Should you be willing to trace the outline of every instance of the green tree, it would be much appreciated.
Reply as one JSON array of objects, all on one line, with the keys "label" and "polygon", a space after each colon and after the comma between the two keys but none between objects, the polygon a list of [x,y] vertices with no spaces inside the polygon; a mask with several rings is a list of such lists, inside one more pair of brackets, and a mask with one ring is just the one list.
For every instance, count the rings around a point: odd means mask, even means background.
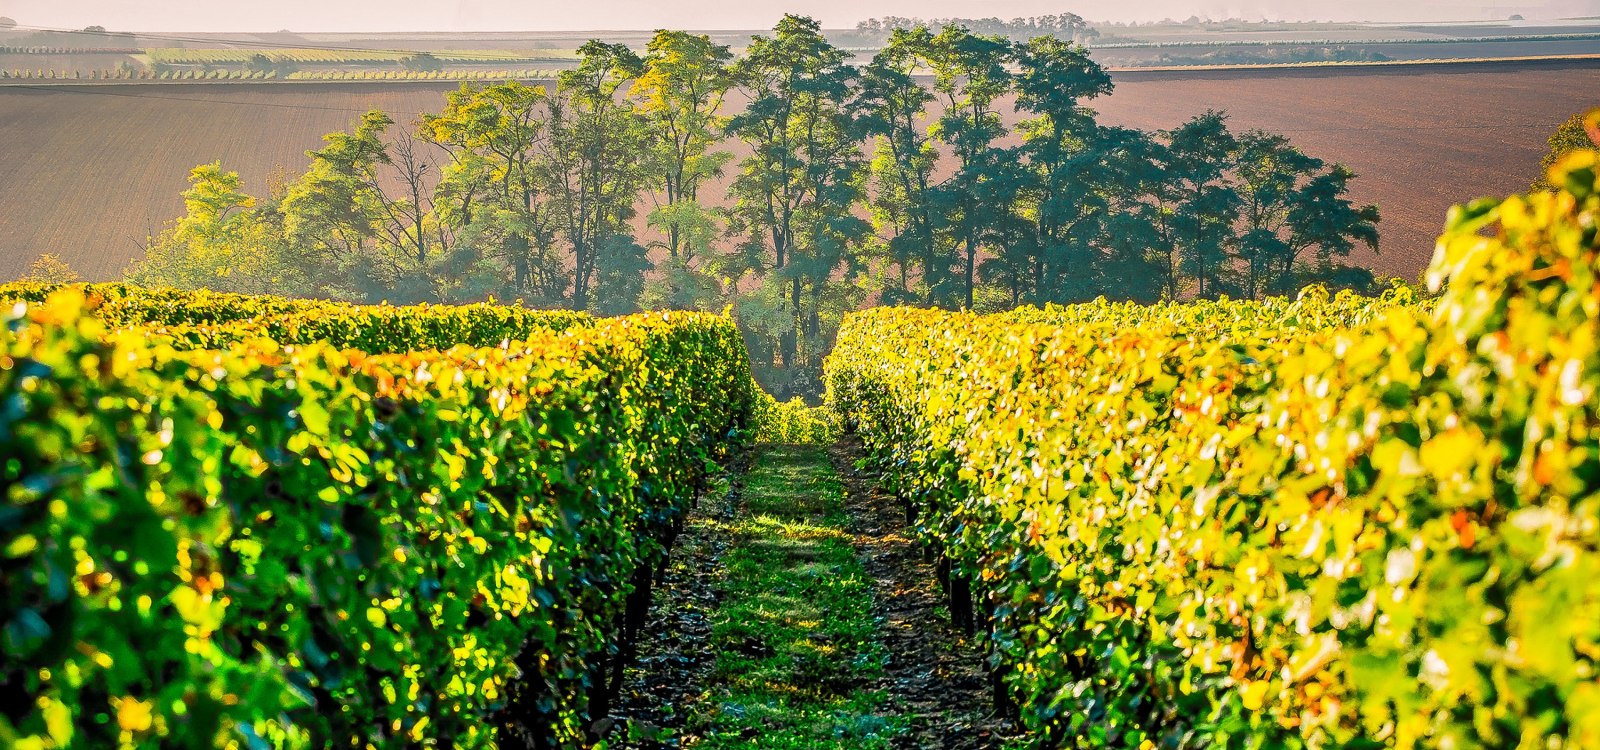
[{"label": "green tree", "polygon": [[265,54],[259,53],[255,53],[245,62],[245,69],[251,72],[262,73],[270,73],[275,72],[276,66],[273,60]]},{"label": "green tree", "polygon": [[589,309],[598,315],[609,316],[627,315],[640,311],[646,276],[654,268],[648,258],[648,250],[632,237],[619,234],[604,238],[598,243],[594,289],[594,300]]},{"label": "green tree", "polygon": [[467,84],[449,94],[443,112],[422,118],[422,137],[446,149],[451,159],[442,171],[435,198],[440,223],[457,231],[457,264],[477,269],[486,286],[505,297],[550,305],[565,304],[569,282],[557,244],[557,210],[546,188],[548,174],[542,160],[549,139],[547,91],[543,88],[513,82],[483,87]]},{"label": "green tree", "polygon": [[407,71],[418,72],[439,72],[444,70],[444,62],[429,52],[418,52],[413,54],[402,57],[399,62],[400,66]]},{"label": "green tree", "polygon": [[46,284],[67,284],[76,282],[81,280],[80,275],[63,259],[59,255],[52,253],[45,253],[38,256],[30,265],[27,273],[18,279],[18,281]]},{"label": "green tree", "polygon": [[282,77],[296,71],[298,67],[288,58],[275,59],[262,53],[257,53],[252,55],[245,65],[247,71]]},{"label": "green tree", "polygon": [[706,181],[719,175],[733,156],[727,150],[714,150],[728,121],[721,109],[733,81],[730,66],[733,56],[727,46],[714,44],[708,36],[665,30],[657,32],[647,47],[641,74],[628,91],[649,133],[652,148],[649,166],[655,206],[648,219],[649,225],[664,233],[668,260],[659,281],[662,288],[653,295],[659,305],[674,308],[708,309],[721,293],[714,274],[707,273],[704,265],[710,258],[710,235],[716,231],[717,216],[700,202],[700,190]]},{"label": "green tree", "polygon": [[1229,173],[1230,162],[1238,147],[1237,140],[1227,127],[1225,115],[1209,111],[1167,133],[1165,182],[1177,197],[1171,209],[1171,238],[1181,271],[1195,279],[1197,295],[1203,298],[1216,296],[1234,289],[1229,252],[1235,225],[1239,219],[1242,199]]},{"label": "green tree", "polygon": [[[1042,254],[1036,225],[1028,214],[1023,195],[1029,186],[1037,184],[1037,177],[1015,156],[997,159],[989,170],[983,185],[983,205],[989,207],[979,237],[980,245],[987,248],[988,256],[977,264],[977,280],[983,284],[969,291],[968,309],[990,312],[1013,308],[1035,298],[1034,274]],[[1017,150],[1007,149],[1013,155]]]},{"label": "green tree", "polygon": [[1377,206],[1356,206],[1347,197],[1348,185],[1354,174],[1340,165],[1331,166],[1298,150],[1285,137],[1252,130],[1237,138],[1233,172],[1241,202],[1233,253],[1241,267],[1244,296],[1252,298],[1269,293],[1293,293],[1305,280],[1338,278],[1337,258],[1346,257],[1358,242],[1377,250],[1379,212]]},{"label": "green tree", "polygon": [[649,224],[659,230],[670,229],[679,248],[655,267],[656,275],[653,282],[648,284],[642,304],[651,309],[710,310],[724,295],[724,278],[717,275],[727,259],[717,256],[717,244],[723,233],[723,221],[717,209],[703,205],[697,199],[657,207],[648,218]]},{"label": "green tree", "polygon": [[[436,241],[436,226],[431,223],[431,196],[424,187],[435,167],[425,159],[407,135],[401,136],[395,149],[383,139],[394,121],[382,111],[374,110],[362,115],[353,131],[328,134],[324,148],[307,152],[313,161],[305,174],[288,187],[281,205],[285,238],[310,268],[322,269],[317,275],[350,283],[349,292],[371,300],[412,301],[439,300],[439,293],[430,266],[445,240]],[[386,188],[394,183],[402,186],[401,195],[390,195]]]},{"label": "green tree", "polygon": [[1232,156],[1238,186],[1240,222],[1232,253],[1243,266],[1243,295],[1253,299],[1263,292],[1267,281],[1287,272],[1284,265],[1292,266],[1294,254],[1287,226],[1291,208],[1299,197],[1299,188],[1305,175],[1321,168],[1322,163],[1293,147],[1285,137],[1258,132],[1244,133],[1236,142],[1237,151]]},{"label": "green tree", "polygon": [[129,280],[145,286],[255,293],[291,293],[301,287],[298,269],[292,261],[286,263],[275,240],[274,227],[252,211],[258,202],[244,191],[240,176],[215,162],[196,167],[189,176],[190,187],[182,194],[187,213],[147,243],[145,255],[136,261],[124,274]]},{"label": "green tree", "polygon": [[[728,131],[751,149],[731,187],[733,229],[745,237],[737,267],[757,274],[766,286],[754,304],[740,309],[756,358],[773,353],[790,382],[814,385],[840,309],[855,288],[847,283],[859,270],[859,245],[870,232],[870,225],[852,212],[864,196],[866,165],[859,146],[858,127],[849,105],[855,98],[855,70],[846,64],[847,53],[827,42],[812,19],[786,15],[771,37],[757,36],[736,68],[739,84],[748,92],[750,103],[744,112],[730,120]],[[778,388],[785,396],[797,394],[788,386]]]},{"label": "green tree", "polygon": [[1165,179],[1166,147],[1148,132],[1123,128],[1098,128],[1089,169],[1097,197],[1103,200],[1103,211],[1091,228],[1098,267],[1096,294],[1147,303],[1176,296],[1178,276],[1173,247],[1173,206],[1181,199]]},{"label": "green tree", "polygon": [[923,123],[934,94],[915,77],[926,67],[934,36],[924,26],[913,29],[893,29],[887,43],[862,72],[858,107],[863,131],[876,142],[871,165],[871,214],[886,258],[899,274],[889,276],[882,291],[884,303],[931,304],[931,288],[948,286],[951,273],[951,258],[939,248],[942,212],[937,209],[935,171],[940,156]]},{"label": "green tree", "polygon": [[933,87],[944,110],[930,130],[934,138],[950,147],[955,163],[955,174],[939,187],[941,209],[946,211],[952,242],[959,256],[960,276],[954,285],[934,285],[930,291],[935,304],[974,306],[977,262],[992,221],[1000,215],[993,208],[1009,204],[990,194],[992,188],[1008,189],[998,175],[1007,166],[1006,151],[999,143],[1008,133],[998,102],[1012,89],[1013,77],[1007,66],[1012,60],[1013,44],[1001,36],[976,36],[961,26],[947,26],[932,39],[927,63],[933,74]]},{"label": "green tree", "polygon": [[1034,226],[1030,243],[1037,250],[1027,261],[1022,287],[1028,300],[1036,303],[1080,301],[1092,298],[1096,290],[1094,242],[1111,207],[1109,199],[1097,185],[1110,165],[1105,164],[1099,126],[1082,102],[1112,92],[1111,76],[1090,58],[1086,49],[1055,37],[1037,37],[1017,50],[1016,109],[1036,115],[1021,124],[1024,154],[1033,178],[1023,191]]},{"label": "green tree", "polygon": [[[1359,289],[1372,286],[1372,273],[1366,272],[1367,283],[1359,284],[1350,282],[1354,270],[1336,262],[1336,258],[1347,257],[1358,242],[1376,253],[1378,247],[1380,212],[1376,205],[1357,206],[1347,198],[1349,183],[1356,175],[1342,165],[1325,166],[1307,173],[1285,213],[1286,252],[1279,258],[1277,284],[1270,292],[1287,294],[1307,283],[1322,282]],[[1296,274],[1302,262],[1309,265],[1308,274],[1299,279]],[[1308,259],[1304,256],[1308,251],[1313,255]]]},{"label": "green tree", "polygon": [[569,303],[573,309],[590,310],[595,276],[601,257],[601,243],[619,235],[631,235],[631,222],[640,193],[649,183],[649,134],[642,116],[619,97],[619,91],[641,74],[642,60],[624,45],[591,41],[581,48],[578,68],[560,73],[556,95],[549,100],[547,125],[550,136],[542,142],[541,167],[543,181],[556,214],[556,222],[569,246],[572,262],[572,282]]}]

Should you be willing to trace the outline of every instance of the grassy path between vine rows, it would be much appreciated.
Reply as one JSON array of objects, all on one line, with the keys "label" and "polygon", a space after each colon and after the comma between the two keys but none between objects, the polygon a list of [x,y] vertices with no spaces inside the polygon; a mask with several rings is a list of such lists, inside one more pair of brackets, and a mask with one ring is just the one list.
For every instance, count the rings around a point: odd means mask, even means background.
[{"label": "grassy path between vine rows", "polygon": [[[946,625],[935,624],[937,604],[927,573],[900,563],[911,554],[892,554],[897,539],[908,551],[910,543],[893,532],[878,533],[881,520],[865,507],[858,477],[820,446],[761,446],[749,458],[749,470],[731,474],[723,491],[712,493],[688,520],[645,629],[638,664],[630,668],[607,748],[641,750],[690,747],[711,750],[896,750],[927,747],[988,747],[979,656]],[[967,663],[969,669],[953,678],[947,662]],[[852,478],[849,497],[836,469]]]}]

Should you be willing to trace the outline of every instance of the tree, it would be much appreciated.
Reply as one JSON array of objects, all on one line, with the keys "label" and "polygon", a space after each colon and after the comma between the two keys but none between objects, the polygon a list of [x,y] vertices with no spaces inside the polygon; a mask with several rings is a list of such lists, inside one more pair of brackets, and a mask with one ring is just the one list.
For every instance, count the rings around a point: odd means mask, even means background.
[{"label": "tree", "polygon": [[243,191],[243,183],[237,173],[224,170],[217,162],[196,167],[189,175],[190,187],[182,194],[187,213],[147,244],[145,256],[135,262],[124,274],[130,281],[147,286],[213,290],[247,293],[280,293],[300,287],[299,271],[293,262],[285,262],[277,246],[274,227],[253,212],[257,200]]},{"label": "tree", "polygon": [[888,42],[861,74],[860,93],[857,103],[863,132],[877,141],[870,167],[872,191],[870,207],[885,255],[900,273],[883,290],[884,303],[932,303],[931,288],[947,286],[951,270],[949,257],[939,251],[938,240],[942,215],[935,203],[935,169],[940,155],[921,124],[934,95],[915,76],[928,62],[933,36],[927,28],[893,29]]},{"label": "tree", "polygon": [[742,309],[741,320],[760,321],[748,337],[771,337],[765,342],[751,342],[758,358],[764,352],[775,352],[780,367],[790,370],[789,377],[812,382],[835,323],[829,310],[847,296],[845,281],[858,272],[859,246],[871,227],[851,211],[864,196],[866,164],[860,152],[858,127],[849,105],[855,98],[855,69],[845,64],[848,54],[827,42],[815,20],[790,15],[779,22],[772,37],[757,36],[736,68],[737,79],[751,99],[746,111],[730,120],[728,132],[744,141],[751,150],[731,188],[733,229],[745,237],[738,266],[759,276],[766,286],[758,304]]},{"label": "tree", "polygon": [[417,72],[439,72],[444,70],[444,62],[429,52],[418,52],[413,54],[402,57],[399,62],[400,66],[408,71]]},{"label": "tree", "polygon": [[296,71],[297,68],[293,61],[285,57],[278,60],[261,53],[257,53],[252,55],[245,65],[245,69],[251,72],[269,75],[285,76]]},{"label": "tree", "polygon": [[601,239],[597,248],[595,290],[594,300],[589,309],[598,315],[615,316],[631,314],[639,311],[647,273],[654,268],[648,258],[648,250],[630,236],[618,234]]},{"label": "tree", "polygon": [[[1379,212],[1376,206],[1357,206],[1346,197],[1353,172],[1302,153],[1284,137],[1254,130],[1237,136],[1228,130],[1225,117],[1213,111],[1168,132],[1156,155],[1159,173],[1148,177],[1147,210],[1122,211],[1148,225],[1153,246],[1160,247],[1157,267],[1164,266],[1165,297],[1174,298],[1185,292],[1179,283],[1184,274],[1195,281],[1193,291],[1197,296],[1287,294],[1312,281],[1342,279],[1340,285],[1357,286],[1337,263],[1359,243],[1377,249]],[[1139,229],[1118,220],[1118,232]]]},{"label": "tree", "polygon": [[276,66],[273,60],[266,55],[261,53],[255,53],[246,61],[245,66],[246,70],[252,72],[265,74],[275,72]]},{"label": "tree", "polygon": [[1011,90],[1013,79],[1007,67],[1012,57],[1012,44],[1004,38],[976,36],[960,26],[948,26],[932,39],[927,62],[934,75],[933,88],[945,109],[930,131],[935,139],[949,145],[956,163],[955,174],[939,188],[941,208],[948,212],[951,237],[959,255],[960,277],[953,285],[935,285],[929,290],[935,304],[972,306],[974,302],[977,262],[996,205],[1011,205],[985,193],[998,185],[996,178],[1006,164],[1005,152],[998,143],[1008,132],[996,102]]},{"label": "tree", "polygon": [[[1341,164],[1311,172],[1288,207],[1286,219],[1287,243],[1285,256],[1280,260],[1278,282],[1272,293],[1289,293],[1299,286],[1321,280],[1335,285],[1359,289],[1364,285],[1349,280],[1351,272],[1364,269],[1351,269],[1335,262],[1335,258],[1347,257],[1358,241],[1376,253],[1379,237],[1377,225],[1381,218],[1377,205],[1356,206],[1346,197],[1349,183],[1356,175]],[[1315,252],[1306,278],[1297,278],[1295,274],[1307,251]],[[1371,287],[1371,272],[1367,271],[1364,286]]]},{"label": "tree", "polygon": [[1295,254],[1287,226],[1291,209],[1300,197],[1299,189],[1305,174],[1321,169],[1322,163],[1293,148],[1286,138],[1256,131],[1242,135],[1236,142],[1236,151],[1232,156],[1240,200],[1239,211],[1241,224],[1234,240],[1232,254],[1243,265],[1244,297],[1254,298],[1264,290],[1265,282],[1287,272],[1284,267],[1292,268]]},{"label": "tree", "polygon": [[468,256],[460,260],[468,265],[489,264],[483,271],[492,278],[496,264],[505,270],[500,282],[489,282],[506,297],[553,305],[564,303],[570,284],[557,248],[557,212],[545,185],[548,175],[541,159],[549,139],[547,90],[513,82],[484,87],[467,84],[449,95],[441,114],[424,116],[420,128],[423,138],[445,149],[449,156],[434,197],[440,224],[456,230],[458,251]]},{"label": "tree", "polygon": [[1532,190],[1554,190],[1558,188],[1548,182],[1547,173],[1564,155],[1574,150],[1600,147],[1600,108],[1584,113],[1576,114],[1561,124],[1548,140],[1548,150],[1540,164],[1539,176],[1533,183]]},{"label": "tree", "polygon": [[1166,180],[1167,147],[1149,133],[1135,129],[1096,127],[1090,158],[1083,160],[1083,170],[1094,187],[1096,197],[1103,202],[1099,218],[1084,232],[1091,234],[1098,268],[1094,293],[1146,303],[1177,296],[1178,277],[1173,249],[1173,207],[1181,198]]},{"label": "tree", "polygon": [[921,28],[941,29],[956,26],[982,33],[1001,35],[1016,39],[1024,39],[1046,35],[1073,41],[1095,38],[1100,34],[1081,17],[1072,13],[1064,13],[1006,20],[994,17],[984,18],[937,18],[928,20],[890,16],[880,19],[869,19],[858,23],[855,29],[858,34],[871,38],[882,38],[894,31]]},{"label": "tree", "polygon": [[[1242,200],[1228,173],[1231,158],[1238,148],[1237,141],[1227,127],[1225,115],[1209,111],[1167,133],[1166,182],[1178,196],[1172,208],[1170,239],[1181,270],[1196,280],[1196,294],[1203,299],[1233,290],[1229,251],[1233,229],[1239,217]],[[1174,285],[1172,297],[1178,293]]]},{"label": "tree", "polygon": [[648,220],[651,227],[668,232],[679,248],[655,268],[657,275],[653,282],[647,285],[644,304],[651,309],[708,310],[724,295],[724,278],[717,275],[728,259],[716,256],[716,245],[723,232],[723,223],[720,212],[695,200],[660,206],[653,211]]},{"label": "tree", "polygon": [[702,265],[709,255],[710,237],[716,230],[716,216],[699,201],[701,185],[720,174],[733,155],[727,150],[714,150],[728,119],[720,111],[732,81],[730,66],[733,56],[728,47],[714,44],[708,36],[659,30],[648,45],[641,73],[629,92],[649,134],[652,145],[649,163],[655,208],[647,221],[667,237],[662,245],[669,255],[661,292],[654,297],[665,307],[707,309],[718,293],[715,277],[703,272]]},{"label": "tree", "polygon": [[79,274],[64,260],[58,255],[51,253],[44,253],[37,257],[30,265],[27,273],[17,281],[44,284],[68,284],[82,280]]},{"label": "tree", "polygon": [[642,60],[625,45],[591,41],[581,48],[578,68],[561,72],[556,95],[548,104],[549,137],[540,144],[542,181],[551,198],[556,222],[569,246],[573,264],[570,306],[578,310],[590,309],[592,287],[601,257],[600,246],[618,235],[631,235],[630,223],[640,193],[648,183],[649,136],[641,115],[619,98],[619,91],[641,74]]},{"label": "tree", "polygon": [[1095,262],[1091,243],[1111,206],[1096,184],[1103,174],[1102,154],[1097,151],[1100,133],[1092,112],[1082,102],[1112,92],[1111,76],[1090,58],[1086,49],[1054,37],[1038,37],[1017,49],[1017,109],[1037,115],[1022,124],[1024,154],[1034,180],[1023,189],[1034,221],[1029,244],[1038,250],[1029,260],[1025,284],[1030,302],[1080,301],[1093,298]]},{"label": "tree", "polygon": [[[441,298],[430,267],[449,240],[431,220],[431,195],[425,187],[437,168],[406,132],[395,137],[393,146],[384,139],[394,121],[382,111],[374,110],[363,115],[352,132],[327,134],[324,148],[308,152],[312,161],[307,173],[288,188],[281,204],[285,238],[326,284],[341,278],[355,284],[354,293],[375,301],[436,301]],[[390,195],[389,186],[400,185],[400,195]]]}]

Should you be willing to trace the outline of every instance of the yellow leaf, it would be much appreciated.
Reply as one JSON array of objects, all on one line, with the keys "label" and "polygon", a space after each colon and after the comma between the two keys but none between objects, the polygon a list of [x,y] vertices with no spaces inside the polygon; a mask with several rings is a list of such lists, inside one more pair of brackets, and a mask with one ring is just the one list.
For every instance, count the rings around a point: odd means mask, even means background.
[{"label": "yellow leaf", "polygon": [[40,703],[45,722],[47,732],[57,747],[64,747],[71,743],[74,732],[74,727],[70,710],[64,703],[48,698],[41,698]]},{"label": "yellow leaf", "polygon": [[1453,477],[1472,464],[1474,449],[1480,444],[1463,428],[1455,428],[1438,435],[1425,442],[1420,448],[1420,460],[1423,467],[1437,479],[1447,479]]},{"label": "yellow leaf", "polygon": [[152,725],[152,704],[128,696],[117,701],[117,710],[118,724],[123,730],[131,732],[141,732],[148,731]]},{"label": "yellow leaf", "polygon": [[1242,692],[1242,701],[1245,708],[1251,711],[1257,711],[1262,708],[1269,685],[1266,681],[1249,682]]}]

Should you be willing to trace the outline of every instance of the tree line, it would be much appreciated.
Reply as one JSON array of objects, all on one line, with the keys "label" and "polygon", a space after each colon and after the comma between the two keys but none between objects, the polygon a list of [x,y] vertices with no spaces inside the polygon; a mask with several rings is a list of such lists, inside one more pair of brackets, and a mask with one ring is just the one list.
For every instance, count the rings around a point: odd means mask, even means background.
[{"label": "tree line", "polygon": [[1369,287],[1372,275],[1338,263],[1359,243],[1376,248],[1378,209],[1348,200],[1349,171],[1304,154],[1280,135],[1235,131],[1215,112],[1157,133],[1100,124],[1087,103],[1112,91],[1110,76],[1080,46],[1051,35],[1018,42],[958,26],[897,28],[870,62],[859,67],[808,18],[788,16],[739,55],[705,36],[661,30],[641,54],[623,45],[590,42],[552,85],[467,85],[448,95],[442,110],[401,128],[385,112],[368,112],[350,131],[329,134],[303,174],[275,178],[266,197],[247,194],[238,175],[215,163],[194,169],[183,216],[152,241],[129,275],[141,283],[374,301],[468,301],[488,297],[616,315],[640,309],[733,309],[764,384],[779,397],[815,394],[822,357],[844,312],[872,302],[986,310],[1107,297],[1140,300],[1288,293],[1310,282]]}]

